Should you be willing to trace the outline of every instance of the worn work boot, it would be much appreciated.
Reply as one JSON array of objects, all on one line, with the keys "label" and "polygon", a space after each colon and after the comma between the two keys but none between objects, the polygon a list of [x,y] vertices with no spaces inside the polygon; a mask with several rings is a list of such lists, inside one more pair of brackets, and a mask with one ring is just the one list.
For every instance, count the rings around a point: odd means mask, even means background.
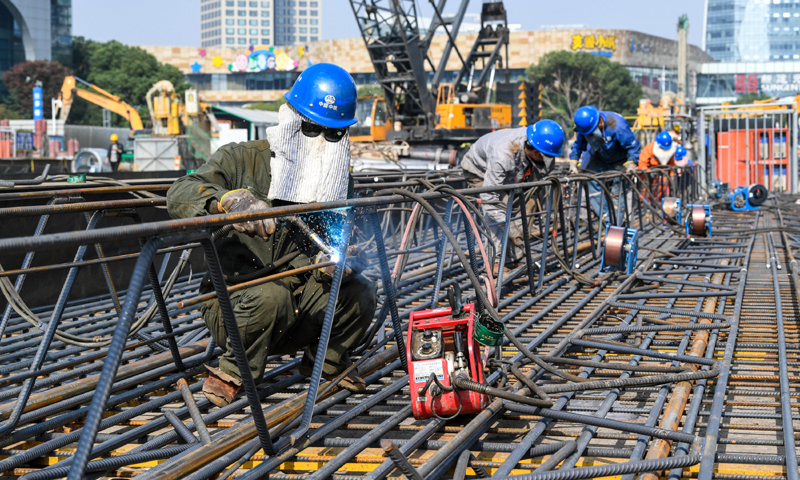
[{"label": "worn work boot", "polygon": [[[353,371],[346,375],[339,383],[340,386],[354,393],[362,393],[366,391],[366,382]],[[312,375],[313,366],[301,365],[299,368],[299,373],[307,377]],[[338,374],[328,374],[323,371],[322,378],[329,381],[333,380],[339,376]]]},{"label": "worn work boot", "polygon": [[215,405],[219,407],[224,407],[230,404],[242,388],[242,382],[216,368],[205,365],[209,373],[202,390],[207,399]]}]

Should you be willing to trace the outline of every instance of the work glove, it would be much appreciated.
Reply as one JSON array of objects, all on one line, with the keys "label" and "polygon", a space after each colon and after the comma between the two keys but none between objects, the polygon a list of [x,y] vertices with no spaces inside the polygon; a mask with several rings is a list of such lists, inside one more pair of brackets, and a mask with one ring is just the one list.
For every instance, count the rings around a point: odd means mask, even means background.
[{"label": "work glove", "polygon": [[516,246],[520,248],[524,247],[524,241],[522,229],[513,224],[509,227],[509,240]]},{"label": "work glove", "polygon": [[623,165],[625,169],[625,172],[629,174],[633,174],[637,173],[637,167],[635,163],[631,161],[628,161]]},{"label": "work glove", "polygon": [[[352,245],[347,248],[346,255],[345,269],[342,280],[344,282],[351,280],[356,274],[360,273],[369,266],[369,259],[365,252],[358,246]],[[321,279],[328,282],[332,281],[335,269],[335,265],[330,265],[317,270],[321,273]],[[316,264],[331,262],[330,256],[321,252],[317,255]]]},{"label": "work glove", "polygon": [[578,161],[574,160],[569,160],[569,175],[577,175],[580,173],[579,170]]},{"label": "work glove", "polygon": [[[244,213],[255,210],[261,210],[269,208],[268,204],[262,200],[256,199],[250,191],[245,189],[239,189],[227,192],[220,200],[219,207],[226,213]],[[258,236],[265,240],[276,231],[276,225],[274,219],[266,219],[256,220],[233,224],[234,229],[251,237]]]}]

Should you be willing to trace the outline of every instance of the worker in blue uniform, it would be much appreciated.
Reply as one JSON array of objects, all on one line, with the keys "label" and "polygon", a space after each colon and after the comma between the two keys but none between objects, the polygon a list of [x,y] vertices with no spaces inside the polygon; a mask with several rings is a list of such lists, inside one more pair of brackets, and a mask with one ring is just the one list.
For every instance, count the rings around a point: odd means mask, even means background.
[{"label": "worker in blue uniform", "polygon": [[[580,166],[595,174],[614,170],[632,173],[636,172],[641,146],[624,118],[617,113],[608,111],[599,111],[596,107],[589,105],[578,108],[574,116],[575,128],[577,136],[570,154],[570,173],[578,173],[578,163],[584,153],[588,153],[588,162]],[[607,212],[605,204],[601,213],[600,209],[602,192],[601,186],[596,182],[588,182],[590,204],[598,216]],[[612,188],[612,192],[616,198],[619,188],[619,182],[615,181]]]}]

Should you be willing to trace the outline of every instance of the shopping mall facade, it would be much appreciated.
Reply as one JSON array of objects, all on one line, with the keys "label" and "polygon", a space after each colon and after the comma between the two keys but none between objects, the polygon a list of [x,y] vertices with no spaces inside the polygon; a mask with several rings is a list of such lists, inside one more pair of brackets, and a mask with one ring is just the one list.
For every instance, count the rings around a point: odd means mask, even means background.
[{"label": "shopping mall facade", "polygon": [[[376,79],[366,48],[361,37],[313,42],[303,46],[286,47],[213,48],[146,46],[142,48],[155,55],[160,61],[172,64],[184,71],[206,101],[232,105],[276,100],[290,87],[300,71],[312,64],[322,62],[336,63],[350,72],[358,85],[373,85]],[[677,41],[628,30],[562,29],[535,31],[515,31],[510,33],[509,54],[509,76],[512,82],[524,74],[526,68],[549,52],[563,50],[587,53],[606,57],[625,66],[636,81],[657,91],[677,91]],[[688,82],[690,95],[697,88],[697,77],[703,63],[713,60],[699,48],[690,44],[688,54]],[[447,39],[446,35],[436,35],[431,45],[431,57],[435,59],[440,56]],[[458,37],[458,48],[467,52],[475,40],[476,34],[463,34]],[[454,76],[460,68],[458,55],[451,55],[446,70]],[[498,81],[505,81],[504,72],[500,72]]]}]

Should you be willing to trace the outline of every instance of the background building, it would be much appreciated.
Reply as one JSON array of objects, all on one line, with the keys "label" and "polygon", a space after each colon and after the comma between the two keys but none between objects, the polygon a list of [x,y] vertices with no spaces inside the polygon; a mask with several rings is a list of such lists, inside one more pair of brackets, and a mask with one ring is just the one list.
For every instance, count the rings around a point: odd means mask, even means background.
[{"label": "background building", "polygon": [[[247,61],[261,54],[259,48],[251,49],[245,44],[238,48],[207,48],[146,46],[142,47],[161,61],[181,68],[207,101],[234,104],[276,100],[291,86],[299,71],[314,63],[325,62],[336,63],[351,73],[358,85],[370,85],[376,82],[375,72],[363,40],[358,38],[325,40],[263,50],[264,55],[277,57],[271,63],[263,62],[263,69],[255,60]],[[657,91],[677,91],[677,41],[627,30],[566,29],[534,31],[511,31],[509,53],[510,81],[524,75],[527,67],[548,52],[560,50],[579,51],[606,57],[627,67],[635,80],[644,86]],[[697,74],[701,63],[714,61],[698,47],[690,44],[688,53],[689,73],[689,95],[695,91]],[[446,35],[436,35],[431,44],[430,53],[435,63],[441,55],[447,40]],[[452,81],[461,66],[458,56],[452,54],[446,67],[448,74],[443,81]],[[469,51],[478,34],[458,34],[457,45],[462,52]],[[505,81],[505,71],[499,71],[497,81]]]},{"label": "background building", "polygon": [[719,62],[759,62],[796,60],[800,59],[800,3],[796,0],[706,0],[706,14],[704,28],[704,48],[709,55]]},{"label": "background building", "polygon": [[[26,60],[55,60],[67,66],[72,65],[71,0],[0,0],[0,75],[14,65]],[[0,99],[6,92],[5,87],[0,82]]]},{"label": "background building", "polygon": [[306,0],[279,0],[261,1],[239,0],[201,0],[201,47],[239,47],[252,45],[287,46],[318,41],[321,37],[322,28],[321,15],[321,0],[310,1]]},{"label": "background building", "polygon": [[697,104],[716,104],[726,101],[732,101],[743,95],[768,95],[774,97],[794,96],[800,92],[800,0],[705,0],[707,5],[704,32],[705,51],[719,63],[708,63],[701,66],[697,79]]}]

